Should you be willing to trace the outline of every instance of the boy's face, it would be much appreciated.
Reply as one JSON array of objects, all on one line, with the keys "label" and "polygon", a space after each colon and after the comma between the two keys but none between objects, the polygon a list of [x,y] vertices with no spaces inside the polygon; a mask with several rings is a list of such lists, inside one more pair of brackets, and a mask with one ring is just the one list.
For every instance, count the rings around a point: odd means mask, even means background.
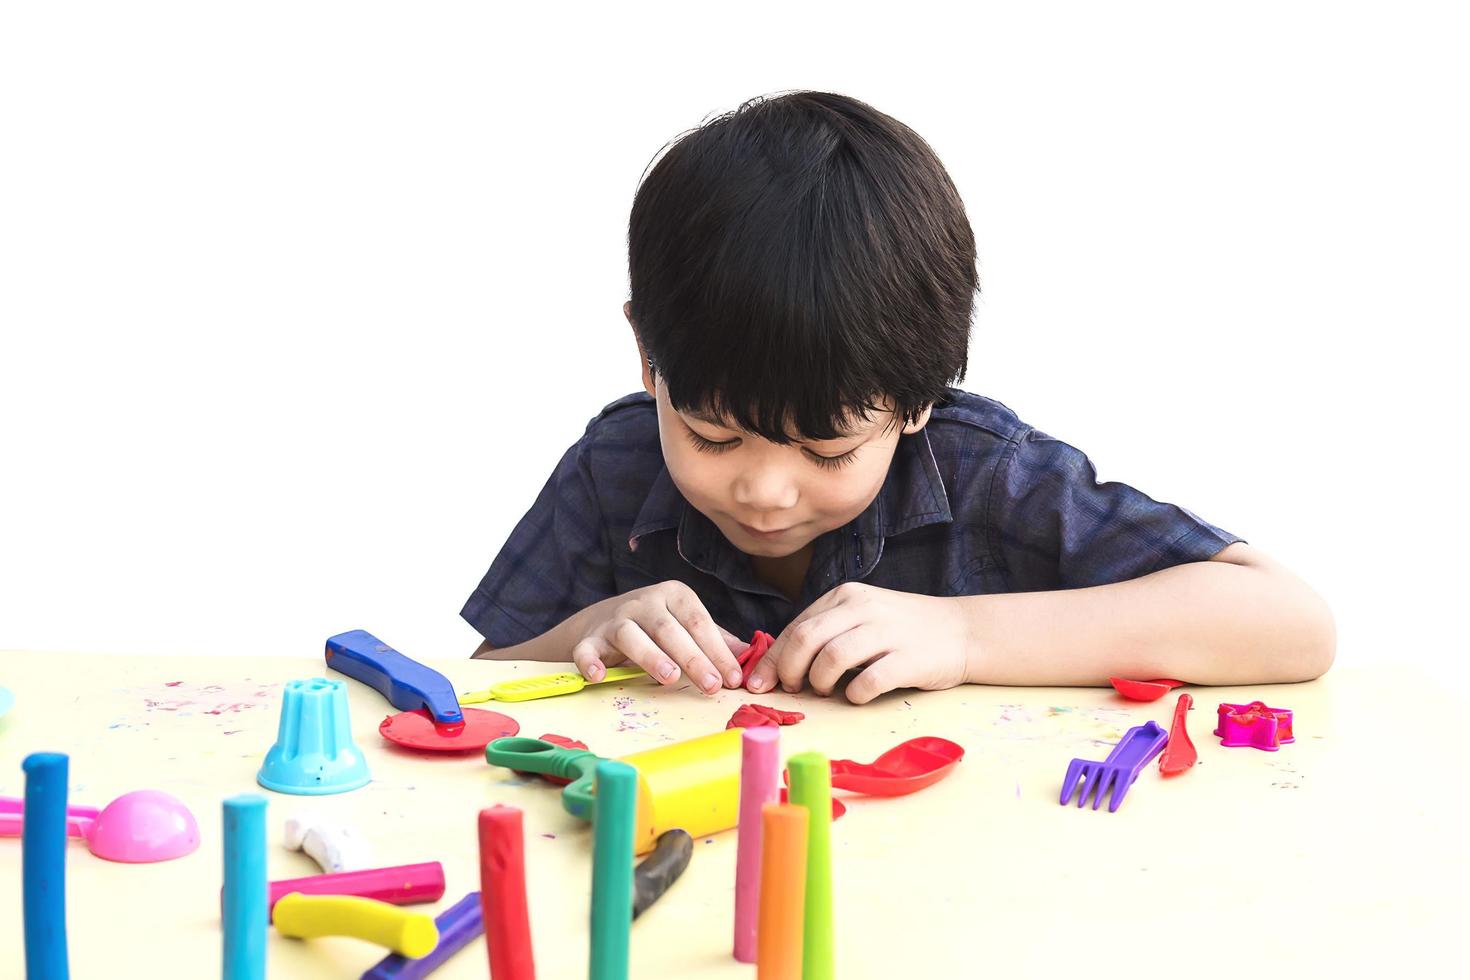
[{"label": "boy's face", "polygon": [[656,398],[662,450],[671,478],[687,501],[708,517],[735,547],[749,555],[778,558],[796,553],[823,533],[846,525],[870,504],[882,486],[901,435],[917,431],[927,422],[928,412],[909,427],[894,425],[887,409],[855,424],[839,438],[780,445],[727,425],[722,420],[674,410],[663,382],[653,377],[644,358],[644,387]]}]

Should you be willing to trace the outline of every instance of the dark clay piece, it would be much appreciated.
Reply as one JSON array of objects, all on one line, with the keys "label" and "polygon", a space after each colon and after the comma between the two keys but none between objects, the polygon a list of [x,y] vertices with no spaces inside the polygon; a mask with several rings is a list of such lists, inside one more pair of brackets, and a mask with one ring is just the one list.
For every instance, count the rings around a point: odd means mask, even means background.
[{"label": "dark clay piece", "polygon": [[692,837],[683,829],[672,829],[660,835],[652,852],[636,866],[634,873],[634,889],[633,918],[635,919],[655,902],[686,869],[692,856]]}]

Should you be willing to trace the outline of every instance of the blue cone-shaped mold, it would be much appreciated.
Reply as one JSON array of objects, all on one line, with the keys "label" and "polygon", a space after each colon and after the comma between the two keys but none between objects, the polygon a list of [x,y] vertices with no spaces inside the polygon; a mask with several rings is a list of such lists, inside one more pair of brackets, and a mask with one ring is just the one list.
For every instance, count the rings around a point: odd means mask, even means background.
[{"label": "blue cone-shaped mold", "polygon": [[277,741],[268,753],[257,778],[261,786],[277,792],[300,795],[325,795],[350,791],[366,785],[371,779],[364,756],[351,736],[346,690],[343,682],[321,678],[290,681],[285,685]]}]

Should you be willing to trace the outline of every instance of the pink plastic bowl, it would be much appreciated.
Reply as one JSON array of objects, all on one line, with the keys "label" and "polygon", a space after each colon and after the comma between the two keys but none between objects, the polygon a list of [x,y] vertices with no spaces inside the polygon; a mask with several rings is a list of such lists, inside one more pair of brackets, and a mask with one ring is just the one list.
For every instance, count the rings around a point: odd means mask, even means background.
[{"label": "pink plastic bowl", "polygon": [[175,859],[190,854],[198,848],[200,840],[197,822],[187,807],[173,796],[157,790],[138,790],[118,797],[104,807],[93,821],[79,820],[82,835],[95,855],[111,861],[130,863],[150,863]]}]

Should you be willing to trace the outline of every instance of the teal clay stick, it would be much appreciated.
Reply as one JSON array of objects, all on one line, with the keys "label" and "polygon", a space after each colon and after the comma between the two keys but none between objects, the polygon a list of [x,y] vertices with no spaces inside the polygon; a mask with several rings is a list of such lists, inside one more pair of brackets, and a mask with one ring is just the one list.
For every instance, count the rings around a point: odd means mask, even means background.
[{"label": "teal clay stick", "polygon": [[818,752],[805,752],[793,756],[787,761],[790,778],[790,803],[806,807],[809,815],[803,944],[803,980],[834,980],[835,976],[830,839],[831,811],[831,781],[829,760]]},{"label": "teal clay stick", "polygon": [[629,936],[632,917],[634,839],[638,786],[637,770],[625,763],[603,759],[595,767],[596,802],[593,819],[593,874],[591,898],[589,979],[594,980],[627,980],[629,972]]},{"label": "teal clay stick", "polygon": [[222,895],[223,941],[223,980],[263,980],[266,975],[266,946],[269,909],[266,855],[266,799],[256,794],[242,794],[223,800],[224,885]]}]

